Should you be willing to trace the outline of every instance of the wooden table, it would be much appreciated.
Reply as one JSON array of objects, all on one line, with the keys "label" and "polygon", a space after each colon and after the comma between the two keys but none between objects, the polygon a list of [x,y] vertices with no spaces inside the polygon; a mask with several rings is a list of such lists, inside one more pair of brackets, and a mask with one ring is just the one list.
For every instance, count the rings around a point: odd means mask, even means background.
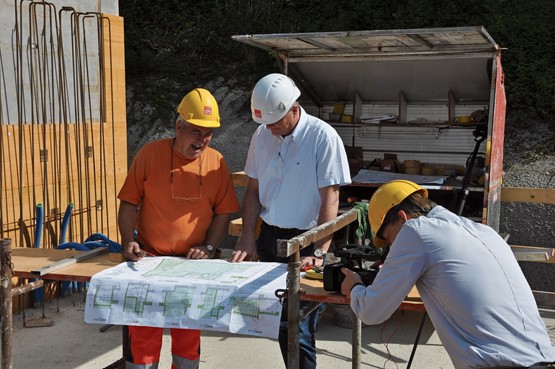
[{"label": "wooden table", "polygon": [[[81,255],[84,251],[26,248],[12,248],[12,262],[14,266],[14,276],[31,279],[38,278],[49,280],[89,282],[93,275],[122,262],[121,254],[105,253],[38,277],[32,271],[67,258],[71,258]],[[349,299],[338,293],[325,291],[323,287],[323,281],[304,278],[300,279],[301,288],[300,301],[310,301],[318,303],[349,304]],[[361,323],[353,313],[352,341],[353,349],[353,368],[357,368],[360,361],[361,337]],[[425,311],[417,290],[413,288],[407,297],[398,308],[402,310]],[[115,368],[118,366],[109,366]]]},{"label": "wooden table", "polygon": [[122,262],[120,254],[105,253],[63,268],[39,277],[31,271],[39,269],[55,262],[87,253],[84,251],[30,248],[12,248],[12,262],[14,266],[14,276],[25,278],[38,278],[50,280],[67,281],[88,282],[93,275],[106,269],[117,265]]},{"label": "wooden table", "polygon": [[[350,299],[343,295],[333,292],[325,291],[323,287],[323,281],[305,278],[301,278],[301,295],[300,300],[305,301],[314,301],[326,303],[345,304],[350,304]],[[415,286],[398,308],[401,310],[426,311]]]},{"label": "wooden table", "polygon": [[[338,293],[324,290],[322,280],[317,280],[305,278],[300,278],[300,295],[299,299],[302,301],[310,301],[318,303],[325,303],[349,305],[351,301],[347,297]],[[361,363],[362,323],[353,312],[352,315],[352,336],[351,340],[352,348],[352,369],[360,369]],[[404,301],[400,304],[399,309],[404,310],[419,311],[424,312],[426,311],[416,287],[413,287]],[[413,346],[411,357],[413,356],[418,343],[420,331]]]}]

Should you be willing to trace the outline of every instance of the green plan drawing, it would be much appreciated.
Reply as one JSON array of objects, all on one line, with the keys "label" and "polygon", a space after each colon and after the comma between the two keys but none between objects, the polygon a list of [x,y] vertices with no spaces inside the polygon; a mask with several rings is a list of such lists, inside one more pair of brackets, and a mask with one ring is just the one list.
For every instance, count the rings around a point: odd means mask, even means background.
[{"label": "green plan drawing", "polygon": [[140,283],[129,283],[125,294],[123,310],[126,312],[131,312],[135,314],[143,314],[145,306],[149,306],[153,304],[148,300],[149,292],[149,285]]},{"label": "green plan drawing", "polygon": [[165,291],[165,297],[163,303],[161,304],[164,308],[163,315],[168,317],[175,316],[182,316],[186,314],[191,305],[192,298],[197,288],[191,287],[177,287],[172,291]]},{"label": "green plan drawing", "polygon": [[226,263],[228,264],[212,263],[197,264],[191,263],[185,263],[180,259],[164,259],[156,268],[141,275],[145,278],[173,277],[190,278],[201,280],[218,280],[225,274],[233,273],[235,274],[228,277],[236,280],[242,280],[246,279],[245,276],[239,275],[253,268],[251,265],[236,263]]},{"label": "green plan drawing", "polygon": [[203,297],[201,305],[200,303],[197,307],[200,311],[200,319],[220,319],[224,314],[226,310],[230,310],[226,307],[229,303],[229,289],[215,288],[209,287],[200,295]]},{"label": "green plan drawing", "polygon": [[279,311],[268,309],[275,301],[266,297],[262,295],[257,298],[252,296],[247,299],[243,298],[232,298],[233,309],[233,313],[238,314],[244,317],[249,317],[253,319],[259,320],[262,316],[267,315],[275,317],[279,317],[280,314]]},{"label": "green plan drawing", "polygon": [[286,287],[287,266],[283,264],[250,262],[232,263],[222,260],[192,260],[176,257],[148,257],[135,262],[126,262],[97,274],[90,280],[85,310],[85,322],[100,324],[134,325],[222,331],[277,338],[282,307],[275,295],[275,291]]},{"label": "green plan drawing", "polygon": [[114,304],[120,303],[116,297],[119,290],[119,286],[113,285],[111,286],[104,286],[106,287],[96,289],[94,296],[93,303],[96,308],[103,308],[108,309]]}]

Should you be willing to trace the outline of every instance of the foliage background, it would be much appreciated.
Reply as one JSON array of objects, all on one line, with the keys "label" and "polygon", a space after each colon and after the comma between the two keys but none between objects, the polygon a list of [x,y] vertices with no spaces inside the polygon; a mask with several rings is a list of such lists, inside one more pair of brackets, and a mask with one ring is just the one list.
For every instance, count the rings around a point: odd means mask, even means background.
[{"label": "foliage background", "polygon": [[[267,0],[120,0],[120,13],[125,19],[128,144],[130,162],[139,147],[147,141],[173,135],[174,111],[184,92],[199,86],[209,88],[220,102],[220,112],[226,112],[224,125],[215,134],[211,145],[222,152],[232,171],[242,170],[251,135],[256,126],[250,119],[249,92],[256,81],[266,73],[279,70],[274,56],[267,52],[232,40],[230,36],[243,34],[372,30],[469,26],[484,26],[502,50],[507,98],[503,186],[555,188],[555,69],[554,60],[555,2],[550,0]],[[555,247],[555,229],[552,225],[555,214],[555,205],[502,203],[500,231],[510,234],[510,244]],[[555,282],[548,264],[520,263],[533,289],[555,292]]]},{"label": "foliage background", "polygon": [[234,79],[237,83],[251,85],[265,73],[277,70],[277,64],[269,53],[231,40],[231,36],[238,34],[307,32],[470,26],[484,26],[502,48],[508,104],[508,112],[517,111],[524,115],[546,120],[555,113],[555,61],[553,35],[555,31],[555,3],[551,0],[352,0],[200,0],[196,1],[168,0],[160,1],[124,0],[120,3],[120,13],[125,19],[126,67],[129,84],[141,84],[141,93],[134,97],[148,99],[157,109],[173,111],[175,102],[182,91],[217,78]]}]

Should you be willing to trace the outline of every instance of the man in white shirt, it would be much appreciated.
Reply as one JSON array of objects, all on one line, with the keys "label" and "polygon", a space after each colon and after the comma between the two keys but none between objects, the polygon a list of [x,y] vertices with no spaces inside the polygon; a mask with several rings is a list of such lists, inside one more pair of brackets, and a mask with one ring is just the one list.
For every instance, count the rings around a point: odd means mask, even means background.
[{"label": "man in white shirt", "polygon": [[410,181],[400,180],[384,184],[372,195],[368,210],[374,245],[378,247],[391,246],[388,255],[372,285],[365,286],[357,274],[343,267],[345,278],[342,284],[342,293],[349,297],[352,310],[365,324],[379,324],[390,317],[415,284],[432,322],[456,369],[479,368],[531,367],[551,365],[555,360],[555,348],[551,343],[530,288],[508,244],[490,227],[458,216],[429,200],[427,190]]},{"label": "man in white shirt", "polygon": [[[242,213],[243,223],[242,235],[229,260],[233,262],[241,261],[248,257],[262,261],[287,262],[287,258],[276,257],[276,240],[292,238],[337,216],[339,201],[339,186],[351,183],[347,158],[343,143],[336,131],[325,122],[306,113],[297,101],[300,96],[300,91],[289,77],[275,73],[264,77],[255,85],[251,100],[251,112],[254,121],[260,124],[251,140],[245,170],[249,180],[245,194]],[[319,309],[317,309],[301,322],[300,347],[300,369],[316,368],[315,332]],[[322,258],[314,256],[327,251],[331,242],[331,236],[316,243],[314,249],[307,247],[301,251],[301,265],[322,265]],[[287,364],[287,309],[284,307],[279,339],[283,357]],[[262,220],[259,238],[255,239],[256,224],[259,216]]]}]

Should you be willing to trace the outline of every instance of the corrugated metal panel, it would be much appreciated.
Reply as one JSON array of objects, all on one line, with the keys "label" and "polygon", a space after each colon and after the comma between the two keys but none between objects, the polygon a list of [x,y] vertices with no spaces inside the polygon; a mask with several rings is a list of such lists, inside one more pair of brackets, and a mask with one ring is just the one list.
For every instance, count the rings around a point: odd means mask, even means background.
[{"label": "corrugated metal panel", "polygon": [[[371,160],[377,158],[383,158],[383,153],[397,153],[398,160],[419,160],[426,163],[438,163],[464,166],[468,157],[474,149],[475,145],[472,127],[463,128],[423,127],[405,125],[389,126],[379,125],[358,125],[354,127],[345,123],[344,127],[339,124],[334,124],[345,145],[352,146],[354,135],[354,146],[364,147],[364,160]],[[483,142],[479,154],[484,155],[485,147]]]}]

